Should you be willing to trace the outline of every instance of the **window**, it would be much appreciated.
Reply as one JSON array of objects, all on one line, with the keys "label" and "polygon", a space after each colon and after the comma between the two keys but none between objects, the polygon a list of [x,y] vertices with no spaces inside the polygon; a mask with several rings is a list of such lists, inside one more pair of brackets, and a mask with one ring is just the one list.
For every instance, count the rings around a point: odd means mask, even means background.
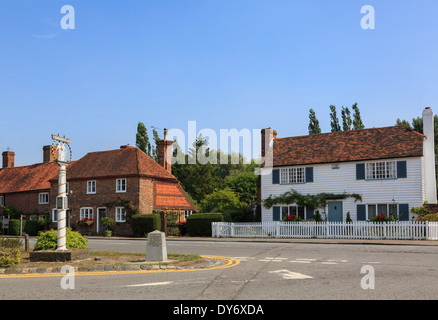
[{"label": "window", "polygon": [[116,192],[126,192],[126,179],[116,179]]},{"label": "window", "polygon": [[397,178],[397,166],[396,161],[387,161],[389,162],[384,162],[366,163],[366,179],[393,179]]},{"label": "window", "polygon": [[52,222],[57,222],[58,220],[58,211],[55,207],[55,209],[52,209]]},{"label": "window", "polygon": [[283,220],[287,219],[288,216],[293,215],[294,215],[304,220],[305,218],[305,207],[301,206],[285,206],[281,207],[281,220]]},{"label": "window", "polygon": [[126,211],[124,207],[116,207],[116,217],[115,221],[118,222],[126,222]]},{"label": "window", "polygon": [[42,204],[48,204],[49,202],[49,193],[39,193],[39,202],[37,203]]},{"label": "window", "polygon": [[4,196],[0,196],[0,207],[4,206]]},{"label": "window", "polygon": [[86,218],[91,219],[93,218],[93,208],[89,207],[90,208],[80,208],[80,220],[82,220]]},{"label": "window", "polygon": [[368,207],[368,219],[370,219],[379,215],[382,215],[387,217],[394,216],[392,217],[397,217],[397,204],[393,203],[389,204],[369,204]]},{"label": "window", "polygon": [[305,168],[301,167],[297,168],[285,168],[280,170],[280,184],[301,183],[305,183]]},{"label": "window", "polygon": [[96,192],[96,181],[87,181],[87,194],[95,194]]}]

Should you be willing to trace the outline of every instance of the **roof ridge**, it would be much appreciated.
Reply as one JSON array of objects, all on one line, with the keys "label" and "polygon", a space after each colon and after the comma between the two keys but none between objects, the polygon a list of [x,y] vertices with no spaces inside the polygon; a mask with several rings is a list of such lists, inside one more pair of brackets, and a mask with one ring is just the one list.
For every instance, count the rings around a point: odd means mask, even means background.
[{"label": "roof ridge", "polygon": [[316,134],[311,134],[295,136],[277,138],[274,140],[286,139],[295,138],[308,137],[324,135],[333,134],[344,134],[357,132],[361,132],[367,130],[377,130],[393,128],[404,128],[408,131],[414,132],[423,136],[425,135],[411,128],[406,125],[395,125],[393,126],[377,127],[360,129],[340,131],[331,132],[327,132]]}]

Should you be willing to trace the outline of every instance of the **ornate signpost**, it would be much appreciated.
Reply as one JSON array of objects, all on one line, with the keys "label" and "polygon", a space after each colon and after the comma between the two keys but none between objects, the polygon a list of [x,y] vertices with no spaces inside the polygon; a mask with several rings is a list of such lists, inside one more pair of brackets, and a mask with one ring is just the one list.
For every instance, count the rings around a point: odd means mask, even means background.
[{"label": "ornate signpost", "polygon": [[56,161],[59,166],[58,185],[58,195],[56,199],[56,206],[58,218],[57,239],[57,251],[67,250],[66,245],[66,212],[68,208],[68,199],[66,189],[66,168],[71,160],[71,156],[70,139],[56,135],[52,135],[52,152],[56,152],[55,157]]}]

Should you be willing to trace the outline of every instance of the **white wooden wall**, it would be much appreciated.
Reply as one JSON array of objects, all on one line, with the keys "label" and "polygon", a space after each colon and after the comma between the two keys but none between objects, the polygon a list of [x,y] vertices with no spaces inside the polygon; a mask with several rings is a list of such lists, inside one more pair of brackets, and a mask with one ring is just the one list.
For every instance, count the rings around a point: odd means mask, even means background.
[{"label": "white wooden wall", "polygon": [[[356,204],[377,204],[398,203],[409,204],[409,210],[413,207],[417,207],[423,204],[424,196],[423,157],[415,157],[411,158],[389,159],[386,161],[395,161],[402,160],[407,161],[407,178],[392,179],[384,180],[356,180],[356,163],[366,163],[366,161],[339,163],[339,169],[332,169],[332,163],[328,164],[307,165],[307,167],[313,167],[313,178],[314,182],[302,184],[272,184],[272,174],[261,175],[261,196],[263,200],[271,195],[278,196],[293,189],[302,194],[315,194],[324,192],[337,194],[342,193],[357,193],[362,195],[362,202],[355,202],[353,198],[348,198],[343,200],[343,210],[344,220],[348,211],[353,221],[356,220],[357,214]],[[272,221],[272,209],[267,209],[262,206],[262,221]],[[412,219],[412,213],[410,213],[410,219]]]}]

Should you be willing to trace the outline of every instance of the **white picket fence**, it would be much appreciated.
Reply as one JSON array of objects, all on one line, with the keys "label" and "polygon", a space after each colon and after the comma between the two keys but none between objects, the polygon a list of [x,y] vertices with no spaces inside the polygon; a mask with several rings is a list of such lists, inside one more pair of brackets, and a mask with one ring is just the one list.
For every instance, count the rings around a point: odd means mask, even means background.
[{"label": "white picket fence", "polygon": [[378,223],[357,221],[352,223],[340,222],[272,222],[244,223],[212,222],[212,237],[241,238],[295,238],[303,239],[307,238],[330,239],[380,239],[403,240],[438,240],[438,222],[406,222],[402,221]]}]

